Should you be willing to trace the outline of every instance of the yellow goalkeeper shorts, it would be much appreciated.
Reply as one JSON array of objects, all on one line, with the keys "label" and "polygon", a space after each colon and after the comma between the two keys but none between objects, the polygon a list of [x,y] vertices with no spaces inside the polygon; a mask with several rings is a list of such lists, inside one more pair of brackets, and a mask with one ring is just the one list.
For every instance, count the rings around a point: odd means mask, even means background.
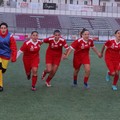
[{"label": "yellow goalkeeper shorts", "polygon": [[8,63],[10,61],[2,58],[0,58],[0,63],[3,65],[1,66],[3,69],[7,69]]}]

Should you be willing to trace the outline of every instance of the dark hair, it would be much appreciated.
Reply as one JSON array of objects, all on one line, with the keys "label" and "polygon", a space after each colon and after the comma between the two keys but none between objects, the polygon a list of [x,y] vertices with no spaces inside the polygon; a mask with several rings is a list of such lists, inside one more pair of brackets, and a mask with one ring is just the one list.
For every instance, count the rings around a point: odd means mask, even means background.
[{"label": "dark hair", "polygon": [[83,28],[80,33],[81,38],[82,36],[85,31],[90,31],[85,28]]},{"label": "dark hair", "polygon": [[31,35],[34,33],[38,33],[37,34],[39,33],[37,31],[33,31],[32,30]]},{"label": "dark hair", "polygon": [[3,24],[4,25],[8,28],[8,24],[4,22],[3,22],[1,23],[0,24],[0,28]]},{"label": "dark hair", "polygon": [[117,30],[116,30],[114,34],[117,34],[118,31],[120,31],[120,30]]},{"label": "dark hair", "polygon": [[53,34],[57,33],[61,33],[60,30],[54,30]]}]

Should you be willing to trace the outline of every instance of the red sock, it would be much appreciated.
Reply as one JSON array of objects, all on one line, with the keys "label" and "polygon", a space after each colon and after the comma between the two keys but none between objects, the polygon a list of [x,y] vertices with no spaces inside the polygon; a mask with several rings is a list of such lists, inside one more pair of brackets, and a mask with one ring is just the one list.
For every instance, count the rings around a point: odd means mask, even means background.
[{"label": "red sock", "polygon": [[110,71],[109,73],[108,71],[108,75],[113,76]]},{"label": "red sock", "polygon": [[118,81],[119,77],[119,75],[115,74],[114,78],[113,85],[116,85]]},{"label": "red sock", "polygon": [[48,76],[48,79],[47,77],[46,81],[48,84],[50,82],[52,78]]},{"label": "red sock", "polygon": [[73,80],[76,81],[77,81],[77,76],[75,76],[77,75],[73,76]]},{"label": "red sock", "polygon": [[45,77],[47,73],[45,69],[44,71],[44,73],[43,77]]},{"label": "red sock", "polygon": [[84,77],[84,83],[87,83],[88,81],[88,77]]},{"label": "red sock", "polygon": [[35,87],[37,80],[37,76],[32,76],[32,86]]}]

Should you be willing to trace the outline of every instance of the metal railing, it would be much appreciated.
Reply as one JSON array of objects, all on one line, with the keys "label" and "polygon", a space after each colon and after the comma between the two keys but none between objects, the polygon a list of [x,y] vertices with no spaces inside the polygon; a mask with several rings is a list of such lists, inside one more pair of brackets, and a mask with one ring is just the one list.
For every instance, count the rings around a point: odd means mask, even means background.
[{"label": "metal railing", "polygon": [[[9,27],[9,31],[14,34],[20,34],[30,36],[30,33],[34,30],[38,31],[39,35],[40,38],[42,39],[50,36],[53,35],[53,31],[56,29],[46,28],[42,29],[44,28],[37,29],[39,28],[23,28]],[[109,30],[90,30],[90,36],[94,38],[96,40],[100,41],[104,41],[108,39],[110,39],[114,36],[114,32]],[[80,37],[80,30],[76,29],[77,30],[73,29],[61,29],[57,28],[60,30],[63,37],[68,40],[74,40]]]}]

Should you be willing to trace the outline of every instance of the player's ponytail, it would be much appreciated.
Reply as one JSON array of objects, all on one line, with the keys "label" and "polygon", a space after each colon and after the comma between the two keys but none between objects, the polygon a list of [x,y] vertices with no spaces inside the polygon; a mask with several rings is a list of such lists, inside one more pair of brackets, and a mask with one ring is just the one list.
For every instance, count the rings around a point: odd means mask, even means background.
[{"label": "player's ponytail", "polygon": [[85,31],[90,31],[85,28],[83,28],[80,33],[81,38],[82,36]]},{"label": "player's ponytail", "polygon": [[117,34],[118,31],[120,31],[120,30],[117,30],[116,30],[114,34]]}]

